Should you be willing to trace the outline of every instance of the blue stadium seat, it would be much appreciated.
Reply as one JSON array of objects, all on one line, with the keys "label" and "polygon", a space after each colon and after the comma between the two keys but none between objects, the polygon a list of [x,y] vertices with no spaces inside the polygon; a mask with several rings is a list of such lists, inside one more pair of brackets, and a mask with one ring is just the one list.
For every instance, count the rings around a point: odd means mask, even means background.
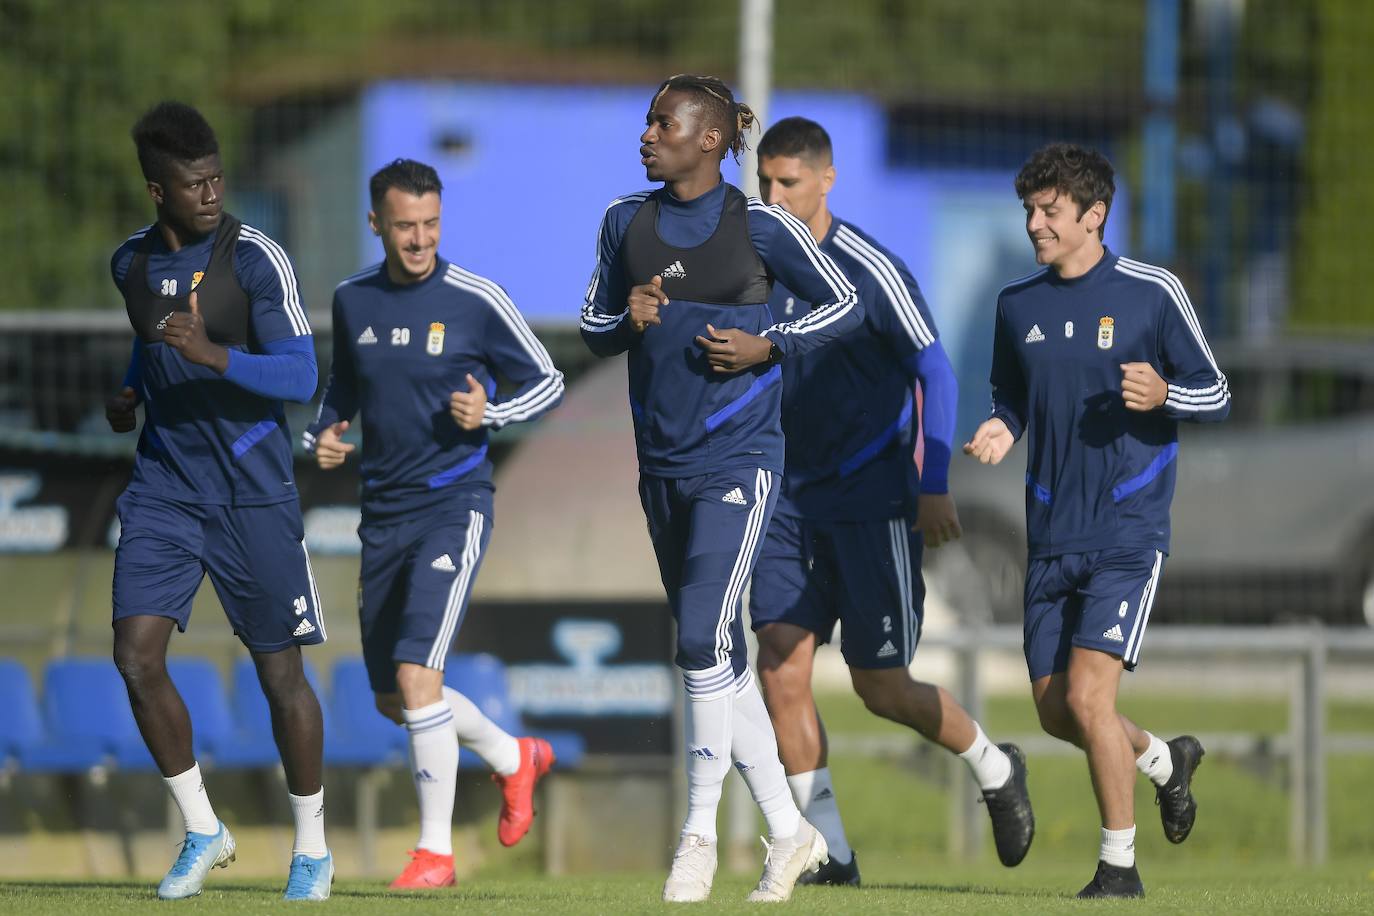
[{"label": "blue stadium seat", "polygon": [[[34,767],[34,754],[57,753],[59,749],[49,747],[36,695],[26,668],[14,659],[0,659],[0,768],[11,771],[22,768],[49,769],[54,767]],[[71,769],[82,770],[99,763],[103,755],[98,750],[85,760],[72,761]],[[64,766],[55,769],[69,769]]]},{"label": "blue stadium seat", "polygon": [[45,748],[34,750],[23,759],[25,768],[69,772],[81,771],[101,761],[116,762],[133,769],[155,769],[136,726],[123,681],[113,663],[107,658],[71,658],[52,659],[45,669],[42,709],[49,740]]},{"label": "blue stadium seat", "polygon": [[[532,734],[519,715],[511,698],[504,664],[491,654],[449,654],[445,664],[444,680],[446,685],[467,697],[502,729],[517,737]],[[548,740],[555,754],[558,769],[575,769],[585,754],[585,740],[576,732],[540,730],[532,733]],[[461,748],[459,768],[481,769],[486,766],[470,749]]]},{"label": "blue stadium seat", "polygon": [[378,712],[362,657],[344,657],[336,660],[332,673],[329,707],[329,727],[326,731],[324,754],[326,765],[367,767],[399,765],[407,761],[407,731]]},{"label": "blue stadium seat", "polygon": [[167,666],[170,675],[188,709],[192,725],[193,749],[199,763],[219,766],[217,755],[222,747],[235,741],[236,737],[234,721],[217,667],[207,659],[192,657],[174,657],[168,659]]},{"label": "blue stadium seat", "polygon": [[[187,708],[192,724],[193,750],[198,762],[204,765],[211,763],[216,748],[232,736],[233,725],[217,669],[207,659],[190,657],[172,657],[167,659],[168,672]],[[121,746],[116,755],[116,762],[121,769],[154,769],[155,765],[145,745],[140,741]]]},{"label": "blue stadium seat", "polygon": [[[214,758],[216,766],[222,768],[247,768],[270,767],[279,764],[279,755],[272,736],[270,711],[251,657],[243,656],[237,660],[233,668],[230,704],[232,708],[234,725],[232,737],[216,748]],[[323,697],[314,668],[307,660],[303,660],[306,677],[318,696]],[[326,735],[329,730],[326,714]]]}]

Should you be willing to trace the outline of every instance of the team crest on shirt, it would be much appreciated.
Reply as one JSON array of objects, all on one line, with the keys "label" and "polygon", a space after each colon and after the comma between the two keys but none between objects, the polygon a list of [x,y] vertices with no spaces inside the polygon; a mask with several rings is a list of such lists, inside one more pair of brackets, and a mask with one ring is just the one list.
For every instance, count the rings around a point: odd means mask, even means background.
[{"label": "team crest on shirt", "polygon": [[1107,350],[1112,347],[1114,339],[1114,318],[1107,316],[1100,318],[1097,340],[1097,345],[1099,349]]},{"label": "team crest on shirt", "polygon": [[195,290],[196,288],[204,277],[204,271],[197,271],[193,273],[191,290]]},{"label": "team crest on shirt", "polygon": [[426,347],[426,352],[431,355],[440,355],[443,350],[445,327],[444,323],[436,322],[431,322]]}]

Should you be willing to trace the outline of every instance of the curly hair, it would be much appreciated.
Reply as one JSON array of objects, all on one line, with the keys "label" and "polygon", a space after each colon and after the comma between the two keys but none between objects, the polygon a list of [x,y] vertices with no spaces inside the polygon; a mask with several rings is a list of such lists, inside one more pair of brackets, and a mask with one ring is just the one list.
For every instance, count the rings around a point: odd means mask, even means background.
[{"label": "curly hair", "polygon": [[191,162],[219,153],[219,147],[214,130],[198,110],[187,104],[171,100],[161,102],[146,112],[134,125],[131,131],[141,169],[147,181],[161,182],[165,176],[168,163],[172,161]]},{"label": "curly hair", "polygon": [[756,117],[748,105],[736,101],[730,88],[718,77],[686,74],[677,74],[662,82],[653,98],[651,109],[664,93],[670,90],[686,92],[695,96],[695,102],[705,113],[711,125],[719,129],[725,142],[721,145],[720,156],[723,160],[727,149],[737,162],[741,153],[748,148],[745,135],[755,125]]},{"label": "curly hair", "polygon": [[1106,212],[1110,212],[1114,191],[1114,169],[1106,157],[1096,150],[1069,143],[1054,143],[1043,147],[1033,153],[1022,167],[1015,179],[1015,191],[1022,201],[1033,194],[1052,189],[1066,194],[1077,204],[1080,216],[1097,202],[1102,200],[1106,211],[1098,231],[1101,236],[1106,224]]}]

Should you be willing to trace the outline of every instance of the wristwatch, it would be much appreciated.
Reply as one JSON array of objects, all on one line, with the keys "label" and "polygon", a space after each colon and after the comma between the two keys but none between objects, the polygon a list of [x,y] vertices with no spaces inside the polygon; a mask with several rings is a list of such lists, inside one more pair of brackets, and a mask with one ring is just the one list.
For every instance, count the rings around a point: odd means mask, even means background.
[{"label": "wristwatch", "polygon": [[767,360],[768,365],[779,365],[783,360],[784,355],[777,343],[770,340],[770,349]]}]

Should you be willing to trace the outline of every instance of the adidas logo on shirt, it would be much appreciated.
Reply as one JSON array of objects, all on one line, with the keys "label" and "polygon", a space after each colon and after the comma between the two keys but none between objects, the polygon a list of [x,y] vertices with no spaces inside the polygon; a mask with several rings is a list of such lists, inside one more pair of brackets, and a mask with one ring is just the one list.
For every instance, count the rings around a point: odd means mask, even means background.
[{"label": "adidas logo on shirt", "polygon": [[875,655],[879,658],[885,658],[894,656],[898,654],[892,642],[888,639]]},{"label": "adidas logo on shirt", "polygon": [[357,344],[362,345],[377,344],[377,338],[371,326],[367,326],[357,339]]},{"label": "adidas logo on shirt", "polygon": [[686,270],[679,259],[672,264],[665,268],[661,273],[661,277],[665,279],[680,279],[686,277]]},{"label": "adidas logo on shirt", "polygon": [[1108,630],[1103,632],[1102,637],[1117,642],[1124,642],[1124,637],[1119,625],[1115,625]]},{"label": "adidas logo on shirt", "polygon": [[306,619],[302,619],[299,624],[293,632],[293,637],[300,637],[305,636],[314,632],[316,628]]},{"label": "adidas logo on shirt", "polygon": [[700,759],[707,760],[714,760],[718,759],[709,747],[701,746],[699,747],[693,747],[689,749],[689,754]]},{"label": "adidas logo on shirt", "polygon": [[723,502],[739,505],[747,505],[748,503],[743,494],[741,488],[736,487],[722,497]]},{"label": "adidas logo on shirt", "polygon": [[453,572],[456,568],[450,557],[447,553],[437,558],[430,564],[432,569],[445,572]]},{"label": "adidas logo on shirt", "polygon": [[1037,324],[1035,324],[1026,336],[1024,342],[1028,344],[1045,340],[1045,336]]}]

